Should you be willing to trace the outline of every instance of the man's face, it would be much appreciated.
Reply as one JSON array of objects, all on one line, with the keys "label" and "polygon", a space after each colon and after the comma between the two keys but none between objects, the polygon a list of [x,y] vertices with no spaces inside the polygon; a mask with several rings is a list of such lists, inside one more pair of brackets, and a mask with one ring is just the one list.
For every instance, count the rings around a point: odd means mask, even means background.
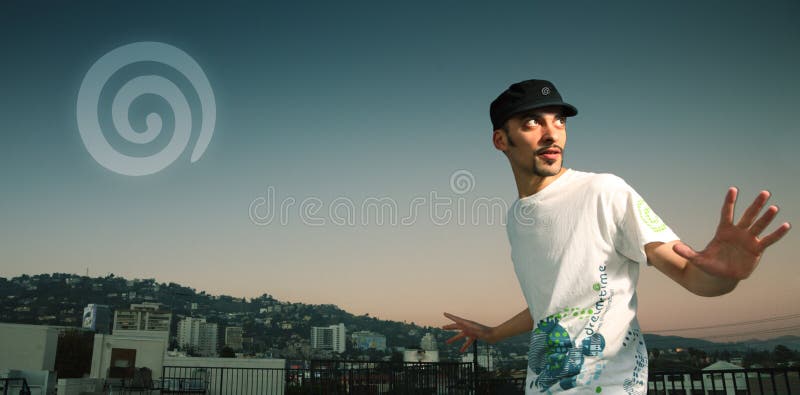
[{"label": "man's face", "polygon": [[505,139],[501,138],[502,142],[498,145],[497,139],[495,143],[496,147],[504,151],[511,161],[512,167],[524,172],[529,172],[534,176],[545,177],[557,175],[561,170],[563,163],[563,154],[566,141],[566,120],[559,107],[545,107],[516,115],[508,120],[505,125],[505,130],[498,133],[505,133]]}]

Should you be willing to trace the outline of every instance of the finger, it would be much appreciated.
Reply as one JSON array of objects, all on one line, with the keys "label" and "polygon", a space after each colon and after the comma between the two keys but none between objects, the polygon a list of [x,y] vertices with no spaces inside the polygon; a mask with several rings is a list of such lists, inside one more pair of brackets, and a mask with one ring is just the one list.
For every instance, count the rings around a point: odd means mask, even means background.
[{"label": "finger", "polygon": [[724,201],[721,212],[720,222],[720,226],[733,224],[734,209],[737,195],[739,191],[734,187],[730,187],[727,192]]},{"label": "finger", "polygon": [[768,226],[775,217],[778,212],[778,207],[773,205],[773,206],[768,207],[766,211],[750,228],[750,233],[757,237]]},{"label": "finger", "polygon": [[753,223],[756,217],[761,210],[768,199],[769,199],[770,195],[768,191],[761,191],[752,204],[746,209],[737,225],[739,227],[745,229],[749,228]]},{"label": "finger", "polygon": [[447,313],[444,313],[445,316],[453,321],[457,325],[458,325],[455,329],[471,328],[475,328],[476,324],[475,322]]},{"label": "finger", "polygon": [[466,337],[466,334],[462,332],[446,340],[446,344],[450,344],[463,338]]},{"label": "finger", "polygon": [[475,340],[472,338],[467,338],[467,340],[464,344],[460,349],[460,352],[465,352],[469,347],[469,346],[473,344]]},{"label": "finger", "polygon": [[761,239],[759,244],[762,250],[765,249],[779,240],[785,235],[786,235],[791,228],[791,225],[788,223],[783,223],[778,229]]},{"label": "finger", "polygon": [[695,259],[699,254],[689,246],[682,242],[679,242],[673,245],[673,251],[682,257],[690,261]]},{"label": "finger", "polygon": [[447,330],[454,330],[461,331],[466,329],[468,328],[464,325],[457,323],[452,323],[446,325],[442,327],[442,329]]},{"label": "finger", "polygon": [[448,318],[457,323],[464,323],[468,320],[466,320],[462,318],[446,312],[443,312],[444,316]]},{"label": "finger", "polygon": [[454,323],[450,323],[452,324],[449,324],[442,326],[442,329],[447,330],[459,330],[460,328],[459,324]]}]

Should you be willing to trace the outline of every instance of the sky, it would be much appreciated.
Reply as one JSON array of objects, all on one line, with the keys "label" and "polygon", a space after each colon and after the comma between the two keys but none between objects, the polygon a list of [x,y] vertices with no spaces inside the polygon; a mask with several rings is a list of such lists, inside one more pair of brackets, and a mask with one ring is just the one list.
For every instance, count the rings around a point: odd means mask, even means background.
[{"label": "sky", "polygon": [[[507,159],[492,147],[488,105],[509,84],[530,78],[549,79],[580,114],[569,121],[564,165],[578,170],[613,173],[625,179],[687,244],[701,250],[713,235],[726,187],[740,187],[738,214],[764,188],[781,210],[771,229],[784,221],[800,225],[800,169],[794,152],[800,147],[800,132],[794,111],[800,100],[800,4],[792,1],[555,2],[371,1],[232,2],[35,2],[4,2],[0,8],[0,276],[59,272],[172,281],[214,294],[253,297],[266,293],[290,302],[332,303],[355,314],[435,326],[445,325],[444,310],[495,326],[526,308],[510,259],[503,209],[518,197]],[[639,284],[639,317],[644,332],[752,321],[800,313],[800,271],[796,263],[800,234],[795,230],[768,250],[756,271],[732,293],[715,299],[693,296],[653,268],[643,268]],[[671,333],[724,340],[800,333],[800,319]],[[498,209],[487,215],[486,201]]]}]

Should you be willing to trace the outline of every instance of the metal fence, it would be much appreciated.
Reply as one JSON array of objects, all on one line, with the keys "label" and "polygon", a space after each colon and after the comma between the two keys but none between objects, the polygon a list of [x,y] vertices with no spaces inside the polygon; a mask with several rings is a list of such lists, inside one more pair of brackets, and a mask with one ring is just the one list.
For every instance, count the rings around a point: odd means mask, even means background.
[{"label": "metal fence", "polygon": [[0,390],[4,395],[9,394],[31,395],[31,390],[25,378],[0,378]]},{"label": "metal fence", "polygon": [[[301,368],[272,369],[268,368],[240,368],[164,366],[160,386],[161,394],[256,395],[342,394],[363,395],[424,394],[449,395],[489,395],[496,394],[511,395],[524,393],[524,378],[498,378],[474,374],[473,363],[417,363],[338,361],[312,361]],[[800,367],[715,371],[650,372],[647,393],[653,395],[737,395],[741,394],[764,395],[800,395]]]},{"label": "metal fence", "polygon": [[471,363],[401,363],[345,361],[313,361],[309,367],[280,369],[251,368],[189,367],[164,366],[162,374],[163,388],[162,393],[225,395],[244,395],[345,394],[473,394],[475,386]]},{"label": "metal fence", "polygon": [[800,394],[800,367],[791,367],[789,368],[757,368],[737,370],[682,372],[654,372],[649,375],[648,388],[648,394],[657,395],[665,394],[674,395],[737,395],[741,394],[756,395],[783,395]]}]

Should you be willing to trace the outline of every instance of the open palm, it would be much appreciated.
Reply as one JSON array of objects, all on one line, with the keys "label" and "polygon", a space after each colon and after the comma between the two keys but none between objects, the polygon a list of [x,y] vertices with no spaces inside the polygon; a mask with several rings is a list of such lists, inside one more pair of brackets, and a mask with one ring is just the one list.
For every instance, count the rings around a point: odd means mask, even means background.
[{"label": "open palm", "polygon": [[769,192],[763,190],[745,211],[737,224],[733,222],[735,204],[738,192],[736,188],[730,188],[727,193],[722,207],[720,221],[714,237],[704,250],[697,252],[687,245],[679,242],[672,248],[676,253],[685,258],[705,272],[714,276],[741,280],[746,278],[755,270],[765,249],[782,238],[787,233],[791,227],[789,223],[785,223],[771,233],[763,237],[759,236],[769,225],[775,217],[778,211],[778,206],[769,206],[764,214],[755,220],[770,196]]}]

